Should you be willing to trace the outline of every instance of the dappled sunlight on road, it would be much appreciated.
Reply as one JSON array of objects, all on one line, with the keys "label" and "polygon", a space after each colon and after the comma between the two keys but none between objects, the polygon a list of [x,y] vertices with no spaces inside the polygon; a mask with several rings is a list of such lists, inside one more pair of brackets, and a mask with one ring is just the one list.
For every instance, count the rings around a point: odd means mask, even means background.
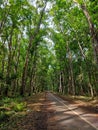
[{"label": "dappled sunlight on road", "polygon": [[[87,116],[87,112],[85,112],[78,110],[78,107],[74,105],[70,105],[70,103],[68,107],[68,102],[67,102],[56,97],[50,93],[48,93],[47,96],[47,98],[49,102],[47,103],[48,105],[47,109],[48,111],[51,110],[50,115],[48,117],[48,130],[51,130],[49,129],[54,130],[96,130],[96,129],[93,124],[88,121],[90,120],[86,120],[91,118],[94,117],[94,116],[88,114]],[[80,113],[77,112],[80,111]],[[86,118],[83,118],[84,117]]]}]

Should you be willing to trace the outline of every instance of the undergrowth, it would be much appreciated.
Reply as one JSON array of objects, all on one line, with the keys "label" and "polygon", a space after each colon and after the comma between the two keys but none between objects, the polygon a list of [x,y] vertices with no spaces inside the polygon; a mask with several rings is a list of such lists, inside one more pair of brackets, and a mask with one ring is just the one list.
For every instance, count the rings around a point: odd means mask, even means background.
[{"label": "undergrowth", "polygon": [[26,103],[22,97],[15,98],[11,98],[5,97],[7,98],[2,98],[4,99],[0,100],[0,130],[2,129],[3,130],[3,128],[6,124],[7,127],[7,125],[10,121],[10,118],[11,120],[14,116],[14,118],[17,117],[15,118],[19,117],[18,118],[22,116],[23,116],[23,111],[26,111],[27,104]]}]

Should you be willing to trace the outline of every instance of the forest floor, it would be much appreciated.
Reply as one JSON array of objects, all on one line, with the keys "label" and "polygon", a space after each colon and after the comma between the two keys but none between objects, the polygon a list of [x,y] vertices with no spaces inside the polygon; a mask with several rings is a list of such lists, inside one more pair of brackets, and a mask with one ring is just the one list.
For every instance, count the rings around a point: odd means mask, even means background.
[{"label": "forest floor", "polygon": [[[17,112],[7,120],[3,121],[2,125],[0,125],[0,130],[60,130],[57,125],[55,121],[54,115],[55,111],[51,106],[50,101],[47,97],[47,94],[45,93],[41,93],[39,94],[31,96],[33,97],[25,98],[24,100],[26,104],[26,110]],[[80,98],[76,98],[68,97],[70,98],[63,96],[59,95],[63,100],[67,100],[69,104],[74,105],[90,113],[94,114],[98,114],[98,101],[97,99],[95,100]],[[58,96],[57,93],[56,95]]]}]

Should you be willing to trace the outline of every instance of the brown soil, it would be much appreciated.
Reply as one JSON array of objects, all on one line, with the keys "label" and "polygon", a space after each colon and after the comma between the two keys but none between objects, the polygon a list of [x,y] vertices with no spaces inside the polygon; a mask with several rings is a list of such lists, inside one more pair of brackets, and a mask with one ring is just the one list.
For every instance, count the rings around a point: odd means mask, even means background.
[{"label": "brown soil", "polygon": [[[33,96],[26,99],[25,100],[26,104],[27,102],[27,107],[26,111],[18,113],[14,117],[10,118],[9,122],[6,123],[8,124],[1,129],[0,130],[47,130],[49,126],[49,123],[47,125],[47,121],[48,123],[49,121],[48,118],[49,117],[51,116],[52,118],[52,113],[54,113],[54,111],[48,108],[50,107],[49,101],[46,100],[46,96],[45,93],[40,93],[42,94],[33,95]],[[50,122],[55,119],[51,118],[50,119]]]}]

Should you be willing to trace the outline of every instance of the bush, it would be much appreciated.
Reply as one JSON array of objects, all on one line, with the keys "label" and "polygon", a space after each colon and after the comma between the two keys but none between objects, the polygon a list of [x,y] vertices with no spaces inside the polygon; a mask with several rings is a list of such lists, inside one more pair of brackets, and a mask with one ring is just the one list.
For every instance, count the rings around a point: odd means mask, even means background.
[{"label": "bush", "polygon": [[14,105],[13,110],[17,112],[19,111],[23,111],[26,106],[26,104],[24,103],[18,103]]}]

